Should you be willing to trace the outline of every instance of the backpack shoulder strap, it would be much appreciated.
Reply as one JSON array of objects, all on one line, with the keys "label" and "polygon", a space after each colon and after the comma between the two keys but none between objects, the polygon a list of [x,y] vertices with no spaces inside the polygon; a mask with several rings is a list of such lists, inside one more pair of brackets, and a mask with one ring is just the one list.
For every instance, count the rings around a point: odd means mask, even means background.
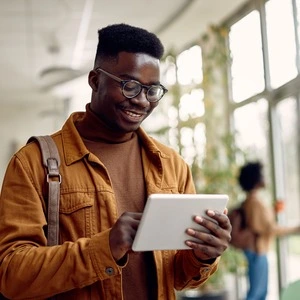
[{"label": "backpack shoulder strap", "polygon": [[44,168],[47,170],[48,196],[48,203],[47,220],[48,224],[47,233],[47,245],[49,246],[58,245],[59,239],[59,212],[60,192],[61,176],[59,172],[60,158],[56,144],[50,136],[46,135],[47,136],[33,136],[29,139],[27,143],[35,140],[38,141],[41,150]]}]

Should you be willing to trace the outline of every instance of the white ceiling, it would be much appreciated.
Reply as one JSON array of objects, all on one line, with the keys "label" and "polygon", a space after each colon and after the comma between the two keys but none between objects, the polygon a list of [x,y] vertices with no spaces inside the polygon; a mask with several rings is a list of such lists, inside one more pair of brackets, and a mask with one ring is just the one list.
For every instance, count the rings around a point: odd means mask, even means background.
[{"label": "white ceiling", "polygon": [[[0,101],[2,110],[11,105],[23,105],[31,104],[52,99],[51,90],[46,92],[42,87],[61,80],[63,75],[69,78],[85,73],[92,68],[97,42],[97,29],[110,24],[124,22],[132,25],[139,26],[154,32],[159,36],[168,51],[170,49],[181,50],[199,37],[209,24],[218,24],[235,11],[246,0],[109,0],[0,0],[0,52]],[[67,67],[67,71],[55,72],[46,72],[53,67]]]}]

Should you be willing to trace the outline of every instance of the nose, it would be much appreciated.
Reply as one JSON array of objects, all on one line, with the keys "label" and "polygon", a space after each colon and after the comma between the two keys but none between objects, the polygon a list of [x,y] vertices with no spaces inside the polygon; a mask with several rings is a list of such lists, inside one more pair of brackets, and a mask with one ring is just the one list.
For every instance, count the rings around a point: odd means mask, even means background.
[{"label": "nose", "polygon": [[147,100],[146,95],[147,91],[146,88],[143,87],[141,90],[141,92],[136,96],[135,97],[130,99],[130,101],[136,105],[138,105],[144,108],[146,108],[150,106],[150,102]]}]

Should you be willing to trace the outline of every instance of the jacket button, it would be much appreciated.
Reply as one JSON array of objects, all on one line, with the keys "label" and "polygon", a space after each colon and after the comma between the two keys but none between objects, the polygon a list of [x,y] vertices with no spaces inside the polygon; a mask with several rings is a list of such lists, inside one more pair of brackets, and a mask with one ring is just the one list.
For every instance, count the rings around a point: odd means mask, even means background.
[{"label": "jacket button", "polygon": [[110,275],[110,276],[114,274],[114,269],[111,267],[107,267],[105,271],[106,273],[106,274]]}]

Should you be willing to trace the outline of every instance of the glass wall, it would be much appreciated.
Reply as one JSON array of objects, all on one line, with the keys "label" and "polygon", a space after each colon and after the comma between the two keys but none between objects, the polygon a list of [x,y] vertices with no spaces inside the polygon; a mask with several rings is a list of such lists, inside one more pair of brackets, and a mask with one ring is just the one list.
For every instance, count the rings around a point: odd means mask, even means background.
[{"label": "glass wall", "polygon": [[[178,150],[187,162],[191,165],[195,163],[201,152],[203,155],[205,142],[203,138],[205,135],[205,130],[201,121],[205,111],[203,99],[204,95],[201,86],[203,79],[201,46],[195,45],[176,56],[168,55],[162,65],[162,71],[164,79],[164,83],[168,86],[169,91],[164,98],[157,110],[155,110],[149,118],[144,121],[143,125],[152,135],[157,137]],[[165,126],[166,115],[169,125]],[[155,126],[153,127],[153,120],[155,120]]]},{"label": "glass wall", "polygon": [[266,11],[267,38],[268,48],[268,56],[270,72],[270,83],[272,88],[277,88],[289,81],[297,76],[296,56],[295,27],[293,17],[292,0],[271,0],[267,2],[265,7]]},{"label": "glass wall", "polygon": [[[285,191],[285,209],[286,213],[284,223],[289,226],[294,226],[299,224],[300,216],[300,189],[299,184],[300,180],[299,173],[299,158],[298,147],[299,131],[298,127],[299,121],[297,113],[297,99],[292,97],[291,98],[287,98],[280,102],[276,107],[276,112],[278,117],[279,129],[279,138],[280,138],[283,150],[283,168],[284,176],[283,176]],[[299,261],[300,253],[300,240],[299,236],[293,236],[288,239],[286,247],[288,255],[286,257],[286,281],[289,282],[299,279],[300,259]]]},{"label": "glass wall", "polygon": [[[300,143],[299,139],[300,125],[299,111],[300,83],[300,49],[299,44],[300,24],[300,0],[249,0],[243,7],[221,25],[218,34],[221,39],[226,35],[227,57],[226,62],[228,66],[227,75],[227,89],[222,86],[223,80],[221,73],[216,72],[214,62],[209,66],[207,60],[217,59],[217,63],[224,63],[224,55],[216,48],[211,51],[198,42],[193,46],[179,54],[169,55],[162,66],[164,80],[169,90],[160,107],[144,124],[152,133],[178,150],[195,171],[194,166],[202,168],[199,178],[207,175],[203,162],[210,153],[207,149],[209,134],[213,134],[215,140],[220,139],[218,134],[224,125],[220,120],[214,120],[212,128],[208,128],[206,118],[211,108],[217,111],[217,115],[223,119],[230,115],[232,123],[230,124],[237,148],[244,153],[243,160],[259,160],[263,162],[267,187],[262,196],[267,205],[274,208],[278,224],[282,226],[293,226],[300,223]],[[294,280],[299,279],[300,255],[300,236],[296,235],[274,240],[269,254],[270,274],[268,300],[278,300],[281,289]],[[215,87],[209,90],[209,100],[206,88],[208,75],[215,78],[208,78]],[[224,94],[227,95],[228,109],[223,106]],[[167,116],[168,126],[161,127],[156,124],[164,124]],[[233,172],[230,181],[226,177],[224,182],[235,184],[232,180]],[[221,177],[213,177],[212,181],[220,182]],[[213,27],[207,30],[212,31],[217,29]],[[218,42],[211,40],[208,44]],[[245,294],[245,288],[240,289]],[[214,129],[213,133],[208,131]]]},{"label": "glass wall", "polygon": [[[283,209],[277,211],[277,221],[282,226],[294,226],[299,223],[300,217],[299,119],[299,90],[300,85],[299,72],[299,21],[300,1],[286,0],[274,0],[262,1],[250,1],[234,16],[225,23],[230,28],[229,39],[229,46],[232,64],[230,68],[231,82],[231,104],[233,115],[233,127],[237,133],[237,144],[246,151],[249,159],[259,159],[265,163],[268,192],[266,196],[270,205],[274,205],[274,209],[279,207],[278,203],[283,204]],[[300,237],[296,235],[278,240],[273,246],[269,255],[270,265],[270,285],[268,299],[273,300],[279,299],[280,289],[284,287],[290,282],[300,278],[296,266],[300,266]]]},{"label": "glass wall", "polygon": [[232,79],[232,98],[234,102],[239,102],[263,91],[265,87],[264,84],[264,76],[263,61],[262,44],[260,32],[260,21],[259,14],[257,11],[253,11],[231,26],[229,37],[230,39],[230,50],[232,57],[231,73]]}]

